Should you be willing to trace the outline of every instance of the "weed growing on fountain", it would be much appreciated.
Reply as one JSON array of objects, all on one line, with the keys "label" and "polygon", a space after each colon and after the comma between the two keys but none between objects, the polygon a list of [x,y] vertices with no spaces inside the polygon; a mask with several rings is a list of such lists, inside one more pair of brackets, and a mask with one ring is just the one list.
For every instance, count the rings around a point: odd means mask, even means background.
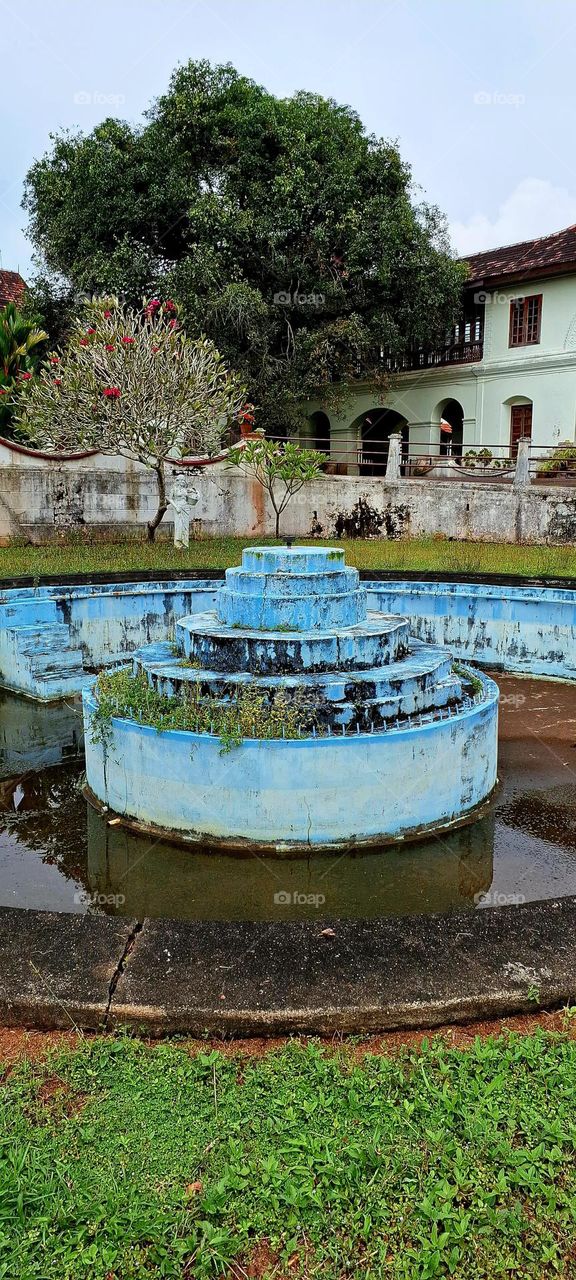
[{"label": "weed growing on fountain", "polygon": [[144,674],[133,675],[129,668],[111,673],[102,672],[95,685],[97,706],[91,717],[90,733],[92,742],[107,744],[111,741],[113,718],[130,719],[154,728],[159,732],[177,730],[209,734],[219,738],[223,754],[241,745],[245,738],[264,739],[296,739],[312,732],[316,727],[314,714],[293,691],[290,697],[286,691],[280,689],[271,700],[250,685],[238,688],[231,700],[223,701],[193,685],[180,696],[162,694],[150,686]]},{"label": "weed growing on fountain", "polygon": [[462,680],[464,691],[473,698],[482,692],[483,688],[482,680],[467,666],[455,661],[452,665],[452,672]]}]

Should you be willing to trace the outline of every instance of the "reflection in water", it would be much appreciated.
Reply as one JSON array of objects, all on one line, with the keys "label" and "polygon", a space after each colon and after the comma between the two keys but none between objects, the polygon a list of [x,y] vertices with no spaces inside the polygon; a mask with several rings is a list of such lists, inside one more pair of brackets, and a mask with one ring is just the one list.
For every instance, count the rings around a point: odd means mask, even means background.
[{"label": "reflection in water", "polygon": [[576,785],[556,787],[545,791],[528,791],[522,794],[518,794],[500,808],[499,818],[502,823],[529,836],[543,840],[570,854],[576,853]]},{"label": "reflection in water", "polygon": [[392,846],[379,852],[321,855],[289,860],[225,855],[205,848],[185,847],[130,832],[105,820],[87,805],[80,791],[81,765],[75,761],[34,774],[33,767],[45,765],[52,751],[58,761],[78,751],[76,708],[62,704],[43,706],[4,693],[0,702],[0,761],[11,766],[0,785],[0,904],[70,911],[100,910],[133,917],[168,916],[195,919],[263,920],[420,914],[497,903],[576,893],[576,807],[575,766],[576,686],[502,677],[504,696],[501,721],[500,764],[502,787],[490,814],[471,826],[418,844]]},{"label": "reflection in water", "polygon": [[370,917],[426,913],[473,905],[475,895],[491,887],[494,815],[442,838],[368,853],[314,855],[306,859],[286,859],[252,856],[239,857],[158,841],[106,823],[93,809],[88,810],[88,880],[92,893],[124,896],[121,912],[133,917],[162,916],[211,920],[267,920],[308,918],[320,915],[340,917]]},{"label": "reflection in water", "polygon": [[81,702],[80,697],[70,697],[65,701],[43,704],[0,689],[0,780],[26,772],[42,769],[83,755],[83,732]]}]

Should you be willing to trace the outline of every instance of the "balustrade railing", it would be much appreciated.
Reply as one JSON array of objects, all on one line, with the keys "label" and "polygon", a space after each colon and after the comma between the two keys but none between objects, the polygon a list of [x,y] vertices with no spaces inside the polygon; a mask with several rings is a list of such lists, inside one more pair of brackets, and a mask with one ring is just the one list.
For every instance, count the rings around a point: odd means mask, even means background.
[{"label": "balustrade railing", "polygon": [[[475,481],[491,484],[519,483],[518,459],[521,455],[523,471],[527,483],[557,483],[576,484],[576,444],[539,444],[516,442],[512,446],[500,443],[484,443],[474,446],[447,444],[435,445],[415,445],[401,439],[397,455],[396,476],[388,478]],[[354,441],[350,436],[333,436],[330,443],[320,440],[303,440],[302,444],[320,450],[328,456],[322,470],[331,475],[355,475],[384,479],[389,471],[390,437]]]}]

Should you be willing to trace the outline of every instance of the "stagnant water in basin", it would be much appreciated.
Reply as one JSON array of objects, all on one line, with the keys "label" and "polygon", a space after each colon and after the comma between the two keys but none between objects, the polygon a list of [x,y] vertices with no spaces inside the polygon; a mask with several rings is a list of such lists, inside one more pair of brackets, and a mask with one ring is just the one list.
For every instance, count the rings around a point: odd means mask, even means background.
[{"label": "stagnant water in basin", "polygon": [[[499,775],[502,784],[489,813],[476,823],[445,836],[365,854],[319,855],[288,861],[252,856],[240,858],[136,835],[99,817],[81,795],[82,762],[78,755],[81,727],[79,702],[44,707],[5,693],[0,695],[0,867],[0,905],[72,912],[101,911],[138,918],[157,916],[211,920],[264,920],[402,915],[509,904],[576,893],[576,685],[494,675],[501,688]],[[67,762],[35,772],[40,754],[45,761],[61,756]]]}]

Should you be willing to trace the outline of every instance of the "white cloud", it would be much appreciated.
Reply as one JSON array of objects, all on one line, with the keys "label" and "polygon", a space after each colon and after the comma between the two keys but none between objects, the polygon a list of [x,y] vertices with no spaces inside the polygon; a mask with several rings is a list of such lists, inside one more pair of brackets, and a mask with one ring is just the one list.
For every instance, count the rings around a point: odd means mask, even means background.
[{"label": "white cloud", "polygon": [[463,254],[477,252],[549,234],[576,223],[576,195],[547,181],[534,178],[525,178],[499,207],[496,218],[492,221],[485,213],[475,213],[468,222],[454,222],[450,224],[450,236],[456,252]]}]

